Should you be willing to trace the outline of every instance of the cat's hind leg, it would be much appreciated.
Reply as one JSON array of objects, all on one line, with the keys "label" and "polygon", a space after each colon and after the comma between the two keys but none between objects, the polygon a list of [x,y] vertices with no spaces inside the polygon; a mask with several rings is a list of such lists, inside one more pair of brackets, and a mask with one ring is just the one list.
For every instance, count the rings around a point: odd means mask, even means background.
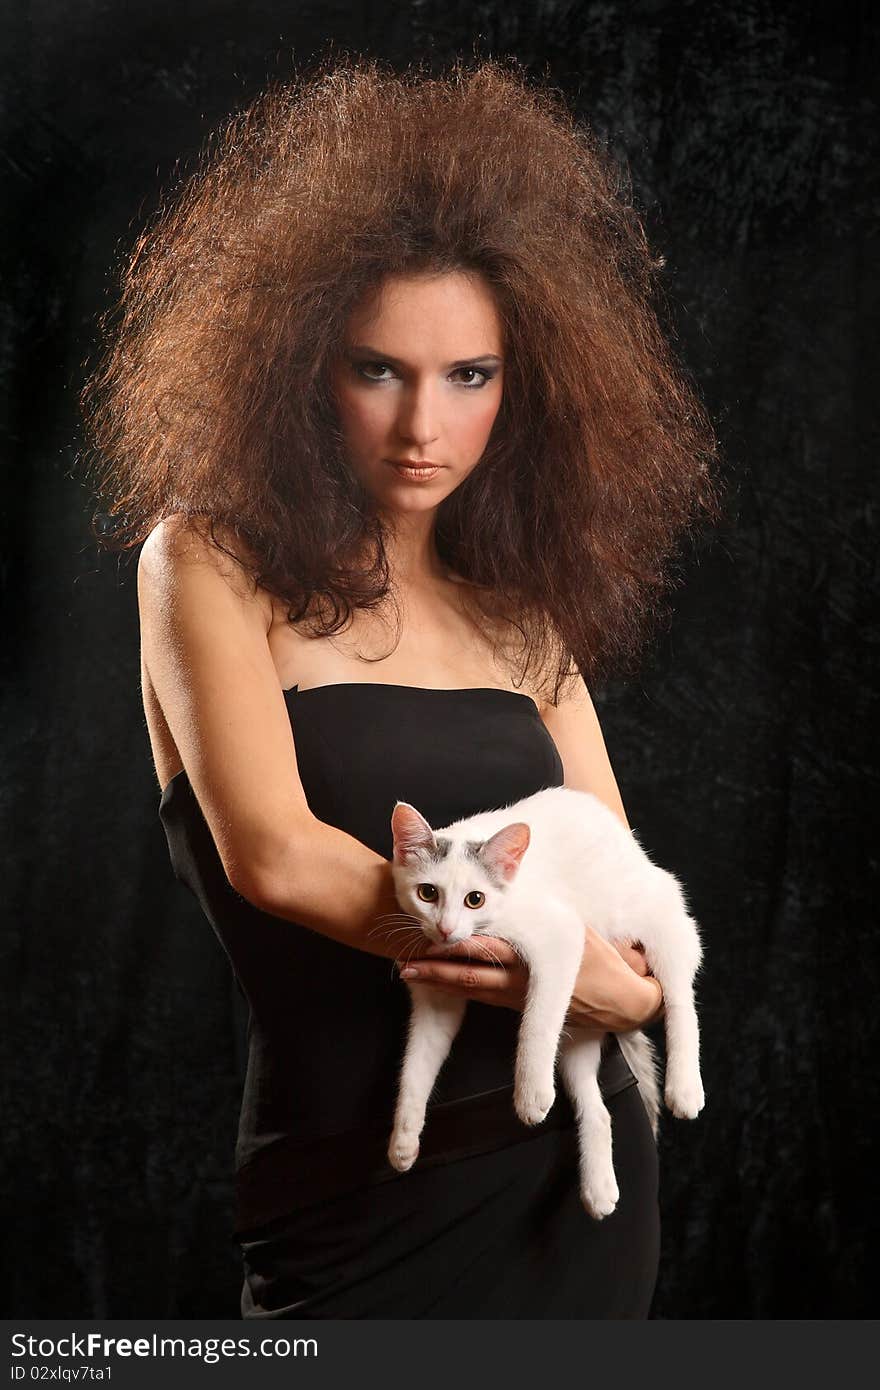
[{"label": "cat's hind leg", "polygon": [[581,1200],[588,1213],[596,1219],[601,1219],[613,1212],[619,1200],[619,1191],[613,1166],[611,1117],[601,1095],[598,1078],[601,1055],[601,1038],[572,1027],[570,1034],[563,1038],[560,1057],[561,1074],[576,1114],[579,1144],[580,1188]]},{"label": "cat's hind leg", "polygon": [[679,1118],[695,1118],[703,1108],[705,1097],[700,1070],[700,1048],[699,1025],[695,1001],[695,977],[702,961],[702,948],[697,924],[687,911],[680,884],[672,874],[657,870],[653,907],[649,923],[639,924],[641,938],[649,966],[662,986],[664,998],[664,1026],[666,1046],[666,1064],[664,1098],[672,1113]]},{"label": "cat's hind leg", "polygon": [[418,1156],[420,1135],[424,1127],[427,1104],[438,1075],[462,1023],[467,1005],[467,999],[441,993],[426,986],[413,983],[408,986],[411,997],[411,1011],[407,1044],[402,1066],[392,1134],[388,1150],[389,1163],[400,1172],[410,1169]]}]

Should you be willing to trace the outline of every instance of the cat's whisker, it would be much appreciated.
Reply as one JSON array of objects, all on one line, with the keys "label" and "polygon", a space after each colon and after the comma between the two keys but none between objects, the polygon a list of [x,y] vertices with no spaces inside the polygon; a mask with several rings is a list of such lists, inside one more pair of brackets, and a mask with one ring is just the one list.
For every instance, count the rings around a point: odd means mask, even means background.
[{"label": "cat's whisker", "polygon": [[501,966],[504,964],[495,952],[488,945],[483,945],[480,960],[487,960],[495,965]]},{"label": "cat's whisker", "polygon": [[368,938],[377,935],[389,935],[394,932],[412,931],[416,931],[421,934],[420,929],[416,924],[410,922],[397,926],[378,926],[371,929],[367,934]]},{"label": "cat's whisker", "polygon": [[396,943],[398,950],[398,962],[403,961],[403,964],[407,964],[414,958],[424,954],[426,943],[425,937],[421,934],[416,938],[405,938],[403,942]]},{"label": "cat's whisker", "polygon": [[492,951],[485,950],[479,958],[482,962],[486,962],[492,965],[500,966],[502,963],[498,957]]},{"label": "cat's whisker", "polygon": [[409,947],[413,952],[416,948],[418,944],[407,942],[403,944],[403,953],[395,956],[392,962],[392,967],[391,974],[394,979],[395,968],[398,971],[405,966],[412,957],[412,955],[404,956]]},{"label": "cat's whisker", "polygon": [[[415,929],[411,926],[404,926],[400,927],[387,928],[382,930],[382,935],[389,937],[392,935],[407,932],[411,933]],[[372,932],[368,934],[370,935],[376,934]]]},{"label": "cat's whisker", "polygon": [[377,918],[375,927],[371,929],[371,932],[379,929],[392,923],[398,923],[407,924],[416,929],[420,929],[420,925],[417,919],[410,914],[402,913],[393,914],[389,913]]},{"label": "cat's whisker", "polygon": [[424,936],[423,939],[404,943],[402,955],[396,956],[392,964],[392,976],[395,966],[398,970],[403,968],[417,955],[423,952],[424,946]]},{"label": "cat's whisker", "polygon": [[508,941],[507,943],[522,963],[523,965],[527,965],[527,961],[520,947],[516,943]]},{"label": "cat's whisker", "polygon": [[[490,946],[486,945],[483,945],[483,951],[487,959],[491,960],[493,964],[501,966],[505,964],[497,955]],[[505,943],[514,953],[522,964],[527,966],[527,961],[521,949],[513,942],[505,939]],[[475,940],[485,941],[482,934],[478,932],[474,936]]]}]

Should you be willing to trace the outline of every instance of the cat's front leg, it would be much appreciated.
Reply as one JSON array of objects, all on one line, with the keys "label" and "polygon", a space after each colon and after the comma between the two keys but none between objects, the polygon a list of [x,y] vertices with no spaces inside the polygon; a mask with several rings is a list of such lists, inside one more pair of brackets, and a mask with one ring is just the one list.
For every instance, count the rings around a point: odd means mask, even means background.
[{"label": "cat's front leg", "polygon": [[411,1011],[407,1044],[401,1071],[393,1130],[388,1150],[389,1163],[400,1172],[410,1169],[418,1156],[420,1136],[425,1122],[427,1104],[438,1075],[462,1023],[467,1005],[466,999],[440,993],[427,986],[413,983],[408,985],[411,1001]]},{"label": "cat's front leg", "polygon": [[514,1097],[516,1113],[526,1125],[541,1124],[555,1100],[554,1072],[559,1042],[583,954],[583,927],[577,914],[562,905],[547,903],[541,907],[540,935],[527,943],[518,943],[527,960],[529,971],[527,998],[519,1033],[516,1063]]},{"label": "cat's front leg", "polygon": [[583,1206],[594,1219],[601,1220],[615,1210],[619,1200],[619,1191],[614,1170],[611,1117],[603,1099],[598,1081],[598,1075],[601,1059],[601,1039],[573,1026],[571,1034],[563,1040],[560,1059],[560,1070],[576,1114],[579,1145],[580,1194]]}]

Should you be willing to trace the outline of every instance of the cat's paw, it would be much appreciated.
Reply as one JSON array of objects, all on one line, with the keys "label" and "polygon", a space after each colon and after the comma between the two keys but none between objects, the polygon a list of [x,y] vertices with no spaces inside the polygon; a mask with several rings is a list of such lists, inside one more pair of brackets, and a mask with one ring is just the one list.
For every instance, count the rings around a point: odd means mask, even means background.
[{"label": "cat's paw", "polygon": [[705,1101],[704,1091],[699,1074],[684,1078],[667,1076],[664,1094],[666,1104],[675,1117],[690,1119],[695,1118],[703,1108]]},{"label": "cat's paw", "polygon": [[615,1210],[619,1200],[619,1191],[613,1169],[595,1174],[584,1180],[581,1190],[581,1201],[588,1214],[596,1220],[600,1220],[609,1215]]},{"label": "cat's paw", "polygon": [[539,1124],[545,1119],[555,1100],[555,1090],[553,1086],[539,1083],[517,1083],[514,1093],[514,1104],[517,1115],[524,1124],[531,1126]]},{"label": "cat's paw", "polygon": [[390,1141],[387,1155],[391,1165],[399,1172],[406,1172],[412,1167],[418,1156],[420,1146],[418,1135],[411,1131],[395,1130]]}]

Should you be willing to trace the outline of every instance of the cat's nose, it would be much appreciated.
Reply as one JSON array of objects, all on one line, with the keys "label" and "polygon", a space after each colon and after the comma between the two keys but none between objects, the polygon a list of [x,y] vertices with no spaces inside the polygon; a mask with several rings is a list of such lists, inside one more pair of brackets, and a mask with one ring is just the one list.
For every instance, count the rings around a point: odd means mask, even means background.
[{"label": "cat's nose", "polygon": [[456,927],[452,926],[441,924],[438,927],[439,933],[447,940],[453,933]]}]

